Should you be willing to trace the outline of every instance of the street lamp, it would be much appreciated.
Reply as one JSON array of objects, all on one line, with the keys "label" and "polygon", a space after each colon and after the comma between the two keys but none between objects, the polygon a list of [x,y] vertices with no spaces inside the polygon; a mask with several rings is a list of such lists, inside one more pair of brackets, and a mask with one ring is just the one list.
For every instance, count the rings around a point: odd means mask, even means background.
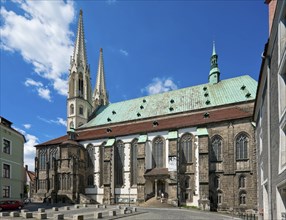
[{"label": "street lamp", "polygon": [[131,188],[128,188],[129,194],[129,208],[130,206],[130,192]]}]

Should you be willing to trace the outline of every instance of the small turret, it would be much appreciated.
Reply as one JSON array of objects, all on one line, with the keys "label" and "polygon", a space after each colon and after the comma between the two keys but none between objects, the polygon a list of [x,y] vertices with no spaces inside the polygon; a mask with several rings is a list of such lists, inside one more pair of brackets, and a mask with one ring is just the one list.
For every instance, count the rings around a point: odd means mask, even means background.
[{"label": "small turret", "polygon": [[218,55],[216,53],[215,46],[215,42],[213,42],[213,50],[211,58],[211,67],[209,75],[209,83],[214,84],[218,83],[220,80],[220,71],[218,67]]}]

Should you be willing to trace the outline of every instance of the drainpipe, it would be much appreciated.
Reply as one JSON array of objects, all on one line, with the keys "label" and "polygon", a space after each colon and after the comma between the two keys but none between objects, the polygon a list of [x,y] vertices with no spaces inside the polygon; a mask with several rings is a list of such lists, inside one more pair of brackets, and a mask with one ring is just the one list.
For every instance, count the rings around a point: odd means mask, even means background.
[{"label": "drainpipe", "polygon": [[271,70],[270,68],[271,62],[271,58],[272,57],[268,56],[264,58],[267,60],[267,123],[268,127],[267,132],[267,142],[268,160],[268,204],[269,208],[268,206],[269,213],[268,211],[269,219],[273,219],[273,214],[272,199],[272,174],[271,155],[271,131],[270,133],[271,128],[270,107],[270,74]]}]

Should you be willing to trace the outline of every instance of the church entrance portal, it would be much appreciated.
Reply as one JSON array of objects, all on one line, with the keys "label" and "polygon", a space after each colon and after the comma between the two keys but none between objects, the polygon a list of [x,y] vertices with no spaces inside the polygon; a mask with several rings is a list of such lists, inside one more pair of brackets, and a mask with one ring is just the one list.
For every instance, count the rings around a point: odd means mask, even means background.
[{"label": "church entrance portal", "polygon": [[155,197],[159,198],[157,197],[161,197],[162,192],[163,193],[165,194],[165,181],[163,180],[155,180],[154,182],[153,189],[155,196]]}]

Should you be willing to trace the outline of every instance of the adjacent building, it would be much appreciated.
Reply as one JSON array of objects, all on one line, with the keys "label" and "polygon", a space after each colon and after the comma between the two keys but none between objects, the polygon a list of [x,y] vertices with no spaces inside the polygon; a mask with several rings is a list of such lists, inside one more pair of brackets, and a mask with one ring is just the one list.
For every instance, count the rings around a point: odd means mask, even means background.
[{"label": "adjacent building", "polygon": [[86,51],[83,27],[83,15],[81,10],[78,24],[77,37],[71,62],[69,78],[69,92],[67,102],[67,121],[68,135],[54,139],[36,146],[35,172],[36,178],[36,198],[62,202],[78,202],[90,200],[94,200],[100,203],[111,204],[131,202],[139,204],[151,199],[159,198],[163,194],[169,204],[195,206],[205,210],[233,211],[240,212],[249,209],[256,209],[257,199],[257,187],[255,133],[252,118],[257,87],[257,82],[248,75],[222,80],[220,71],[218,67],[218,56],[214,45],[210,60],[210,73],[204,73],[207,79],[205,84],[185,88],[160,94],[142,97],[116,103],[109,103],[109,97],[106,89],[103,56],[103,50],[100,48],[99,63],[95,88],[92,94],[89,67],[86,56]]},{"label": "adjacent building", "polygon": [[256,122],[257,157],[258,181],[258,207],[261,219],[286,219],[286,136],[286,63],[286,1],[274,1],[268,0],[269,8],[269,38],[264,50],[259,79],[259,83],[255,105],[254,118]]},{"label": "adjacent building", "polygon": [[24,149],[25,137],[20,133],[16,130],[11,127],[12,124],[13,123],[2,117],[0,117],[0,139],[1,143],[0,156],[0,187],[1,191],[0,196],[0,200],[14,199],[21,200],[24,196],[24,186],[25,174],[23,165],[24,161]]}]

